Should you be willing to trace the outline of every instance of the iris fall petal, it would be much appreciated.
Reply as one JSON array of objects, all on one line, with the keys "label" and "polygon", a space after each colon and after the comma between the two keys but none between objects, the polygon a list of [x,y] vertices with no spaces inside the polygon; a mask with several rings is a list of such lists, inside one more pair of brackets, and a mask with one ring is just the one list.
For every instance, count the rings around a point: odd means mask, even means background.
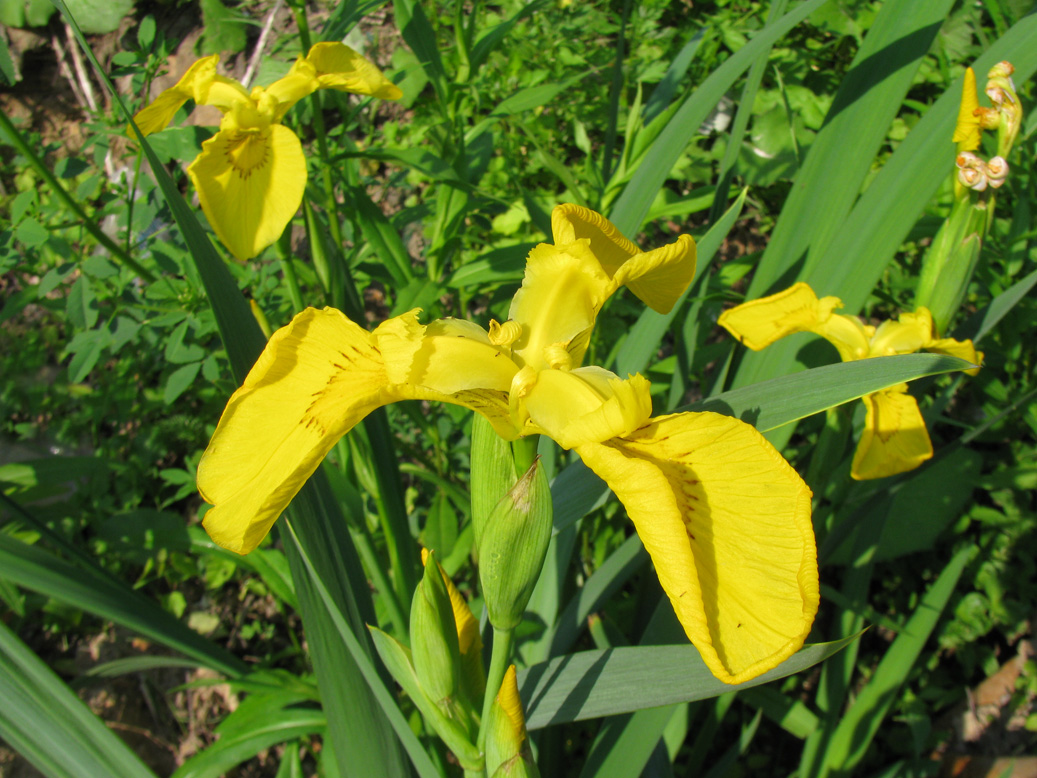
[{"label": "iris fall petal", "polygon": [[774,667],[800,649],[808,634],[819,602],[816,550],[810,516],[811,491],[782,457],[755,429],[737,419],[710,413],[687,413],[655,418],[628,436],[576,448],[586,464],[606,481],[624,505],[654,563],[659,579],[684,629],[715,676],[728,683],[741,683]]},{"label": "iris fall petal", "polygon": [[906,392],[906,383],[890,389],[868,395],[863,398],[867,409],[864,429],[852,462],[851,475],[854,479],[863,480],[885,477],[912,470],[933,456],[933,449],[924,421],[915,399]]}]

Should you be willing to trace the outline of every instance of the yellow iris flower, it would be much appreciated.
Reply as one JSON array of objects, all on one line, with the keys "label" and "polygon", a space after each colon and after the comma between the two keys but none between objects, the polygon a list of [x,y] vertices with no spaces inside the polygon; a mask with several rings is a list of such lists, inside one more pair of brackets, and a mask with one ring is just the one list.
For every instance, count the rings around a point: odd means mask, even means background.
[{"label": "yellow iris flower", "polygon": [[653,560],[662,585],[688,635],[718,679],[737,684],[769,670],[794,653],[807,638],[819,601],[816,552],[810,517],[811,491],[778,452],[752,427],[736,419],[712,413],[681,413],[652,418],[648,381],[638,374],[624,380],[599,366],[580,367],[598,311],[613,292],[625,285],[654,310],[668,313],[694,275],[696,248],[690,236],[643,253],[599,213],[565,204],[552,212],[553,244],[541,244],[530,252],[523,281],[504,324],[492,322],[488,331],[473,322],[449,318],[420,325],[416,310],[388,320],[370,333],[338,311],[307,309],[274,335],[243,384],[231,398],[198,468],[198,489],[213,506],[203,524],[216,543],[242,554],[254,549],[336,441],[376,407],[405,399],[434,400],[462,405],[483,415],[505,439],[543,433],[580,455],[620,498]]},{"label": "yellow iris flower", "polygon": [[[839,298],[830,296],[819,299],[807,284],[800,282],[782,292],[734,307],[721,315],[718,323],[752,350],[758,351],[788,335],[799,332],[814,332],[834,344],[843,362],[882,356],[913,353],[923,349],[959,357],[975,364],[981,361],[982,353],[975,350],[972,342],[936,337],[932,316],[927,308],[921,307],[914,313],[902,313],[897,321],[885,321],[877,327],[863,324],[857,317],[833,313],[843,305]],[[916,400],[908,394],[906,383],[864,396],[866,415],[864,431],[853,458],[850,475],[857,480],[881,478],[914,469],[933,455],[932,445]]]},{"label": "yellow iris flower", "polygon": [[224,114],[219,131],[202,145],[202,151],[188,168],[203,210],[218,237],[239,261],[251,258],[278,239],[301,204],[307,178],[306,164],[300,140],[292,131],[280,124],[289,108],[318,89],[326,88],[395,100],[403,95],[370,61],[342,43],[316,43],[305,57],[300,56],[287,75],[267,87],[254,87],[249,93],[239,82],[216,73],[218,54],[196,61],[175,86],[163,92],[133,118],[144,136],[165,128],[185,101],[192,99],[199,105],[214,105]]}]

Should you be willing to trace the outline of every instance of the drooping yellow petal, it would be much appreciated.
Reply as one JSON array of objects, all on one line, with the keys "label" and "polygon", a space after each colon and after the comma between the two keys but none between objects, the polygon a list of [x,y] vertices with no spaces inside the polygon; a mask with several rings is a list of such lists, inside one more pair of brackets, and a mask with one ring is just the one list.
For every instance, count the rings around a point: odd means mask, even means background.
[{"label": "drooping yellow petal", "polygon": [[569,449],[589,443],[600,443],[611,438],[628,434],[646,422],[651,415],[652,405],[648,381],[638,374],[625,381],[610,372],[598,367],[590,366],[569,371],[548,369],[538,372],[536,383],[524,399],[525,408],[532,423],[564,448]]},{"label": "drooping yellow petal", "polygon": [[[924,348],[929,351],[957,357],[978,365],[982,365],[983,352],[977,351],[971,340],[959,341],[952,338],[933,339],[925,344]],[[976,368],[964,371],[970,375],[976,375],[980,368]]]},{"label": "drooping yellow petal", "polygon": [[797,332],[812,331],[826,338],[836,347],[844,361],[862,358],[868,355],[868,336],[862,324],[854,317],[841,316],[832,312],[842,304],[836,297],[826,297],[820,300],[807,283],[800,282],[781,292],[742,304],[724,312],[717,322],[752,350],[761,350],[782,338]]},{"label": "drooping yellow petal", "polygon": [[716,677],[731,684],[747,681],[778,665],[801,647],[810,630],[819,600],[816,549],[810,517],[811,494],[809,488],[774,448],[753,428],[739,420],[711,413],[686,413],[655,418],[626,437],[576,448],[585,463],[609,484],[626,509],[652,558],[661,584],[688,636]]},{"label": "drooping yellow petal", "polygon": [[981,140],[981,118],[975,113],[979,106],[975,75],[972,68],[967,68],[964,76],[962,96],[955,130],[952,140],[958,144],[958,151],[971,151],[979,148]]},{"label": "drooping yellow petal", "polygon": [[306,58],[313,67],[321,88],[327,88],[386,99],[396,100],[402,98],[402,91],[386,77],[373,63],[351,48],[341,43],[331,42],[324,42],[313,45]]},{"label": "drooping yellow petal", "polygon": [[199,196],[203,210],[219,238],[236,258],[243,261],[256,255],[278,239],[300,206],[307,178],[305,159],[298,137],[288,128],[274,124],[263,130],[222,130],[203,144],[202,152],[188,169]]},{"label": "drooping yellow petal", "polygon": [[697,258],[697,247],[690,235],[681,235],[675,242],[648,252],[640,253],[626,262],[613,276],[615,286],[626,286],[647,306],[662,314],[669,313],[694,277]]},{"label": "drooping yellow petal", "polygon": [[682,235],[672,244],[644,253],[627,238],[605,217],[589,209],[573,204],[562,204],[552,211],[552,228],[554,244],[559,247],[582,239],[589,240],[590,250],[614,285],[610,293],[620,286],[628,286],[634,294],[648,306],[661,313],[668,313],[694,277],[696,262],[696,245],[690,236]]},{"label": "drooping yellow petal", "polygon": [[522,335],[513,343],[513,353],[526,364],[538,369],[549,367],[545,350],[559,343],[568,349],[574,367],[580,365],[597,313],[611,292],[611,282],[590,248],[586,239],[567,244],[562,248],[547,244],[540,244],[532,250],[528,258],[523,283],[512,302],[508,318],[522,327]]},{"label": "drooping yellow petal", "polygon": [[[142,134],[146,136],[165,128],[169,124],[180,107],[189,99],[193,99],[199,104],[204,102],[208,86],[215,77],[219,56],[215,54],[196,61],[173,87],[163,91],[147,106],[135,114],[134,119]],[[127,133],[133,138],[132,130],[127,129]]]},{"label": "drooping yellow petal", "polygon": [[389,401],[384,365],[370,334],[335,309],[310,309],[298,314],[289,325],[275,332],[242,386],[234,393],[198,466],[198,488],[204,498],[215,506],[204,516],[204,526],[216,543],[240,554],[254,549],[337,440],[373,409]]},{"label": "drooping yellow petal", "polygon": [[933,449],[920,411],[914,398],[906,393],[906,383],[883,391],[867,395],[863,398],[867,411],[863,434],[855,452],[851,468],[851,476],[858,481],[885,477],[912,470],[933,456]]}]

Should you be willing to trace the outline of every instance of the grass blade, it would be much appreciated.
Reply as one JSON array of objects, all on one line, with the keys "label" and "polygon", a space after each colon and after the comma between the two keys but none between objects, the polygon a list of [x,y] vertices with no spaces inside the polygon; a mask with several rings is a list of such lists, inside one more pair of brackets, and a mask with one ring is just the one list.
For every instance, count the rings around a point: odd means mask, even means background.
[{"label": "grass blade", "polygon": [[15,635],[4,623],[0,621],[0,712],[0,737],[32,763],[37,769],[54,778],[78,778],[82,776],[109,776],[113,778],[154,778],[155,774],[146,767],[127,745],[105,726],[50,668]]},{"label": "grass blade", "polygon": [[757,58],[769,50],[770,46],[828,0],[807,0],[772,26],[762,31],[717,69],[683,104],[670,120],[643,158],[640,165],[611,209],[610,218],[619,230],[628,236],[638,233],[656,195],[678,159],[706,117],[739,76],[748,69]]}]

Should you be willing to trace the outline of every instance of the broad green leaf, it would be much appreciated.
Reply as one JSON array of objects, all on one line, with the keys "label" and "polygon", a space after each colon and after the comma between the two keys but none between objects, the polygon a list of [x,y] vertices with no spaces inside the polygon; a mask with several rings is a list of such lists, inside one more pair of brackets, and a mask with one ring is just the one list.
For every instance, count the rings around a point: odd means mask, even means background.
[{"label": "broad green leaf", "polygon": [[217,727],[218,738],[213,744],[188,760],[173,773],[173,778],[218,778],[227,774],[237,765],[254,757],[261,751],[287,741],[324,732],[326,722],[323,712],[315,707],[295,707],[300,700],[293,694],[261,694],[250,697]]},{"label": "broad green leaf", "polygon": [[854,361],[815,368],[717,395],[679,409],[692,412],[711,411],[739,418],[765,432],[888,387],[925,376],[975,367],[963,359],[936,354],[908,354]]},{"label": "broad green leaf", "polygon": [[115,31],[126,16],[132,14],[134,6],[134,0],[66,0],[68,9],[78,22],[83,33],[90,34],[105,34]]},{"label": "broad green leaf", "polygon": [[192,385],[200,370],[201,366],[200,361],[180,366],[167,377],[163,392],[163,400],[166,405],[170,405],[185,391]]},{"label": "broad green leaf", "polygon": [[809,645],[774,669],[751,681],[735,686],[725,684],[711,675],[693,645],[674,645],[627,647],[567,654],[533,666],[519,673],[520,695],[526,706],[527,729],[538,729],[549,725],[629,712],[645,708],[710,698],[725,693],[755,686],[795,673],[821,662],[855,640],[856,636],[838,642]]},{"label": "broad green leaf", "polygon": [[[816,260],[811,262],[812,269],[807,275],[801,272],[781,278],[790,285],[797,280],[807,281],[819,296],[833,295],[842,298],[845,314],[859,311],[889,263],[908,236],[926,205],[954,167],[954,148],[950,142],[959,107],[962,81],[960,77],[948,86],[944,94],[925,114],[870,182],[849,213],[839,220],[838,230]],[[971,65],[980,75],[1000,60],[1010,60],[1016,69],[1013,77],[1018,84],[1027,81],[1037,68],[1037,48],[1031,44],[1037,35],[1037,14],[1031,13],[1019,21]],[[786,339],[761,352],[745,354],[736,380],[740,384],[749,383],[789,371],[798,365],[794,344]],[[809,211],[822,195],[818,193],[803,206]]]},{"label": "broad green leaf", "polygon": [[[961,516],[963,508],[971,497],[983,465],[983,456],[962,446],[927,464],[901,481],[886,497],[870,506],[867,512],[881,511],[887,514],[883,529],[874,551],[874,560],[881,561],[934,548],[937,539],[949,525]],[[848,538],[829,555],[826,544],[820,555],[825,563],[850,564],[854,537],[851,533]]]},{"label": "broad green leaf", "polygon": [[43,773],[54,778],[79,778],[83,776],[102,776],[113,778],[154,778],[154,773],[146,767],[131,749],[98,718],[38,656],[27,647],[4,623],[0,621],[0,717],[0,737]]},{"label": "broad green leaf", "polygon": [[[916,0],[889,0],[884,3],[837,92],[822,130],[818,133],[791,190],[748,291],[748,300],[780,290],[772,287],[780,277],[784,283],[791,267],[802,277],[807,277],[828,243],[845,228],[844,221],[918,69],[954,0],[936,0],[919,4]],[[832,290],[818,294],[836,294]]]},{"label": "broad green leaf", "polygon": [[96,297],[86,276],[81,275],[73,284],[66,300],[66,313],[71,324],[79,330],[92,329],[97,322],[99,314]]},{"label": "broad green leaf", "polygon": [[438,99],[442,105],[449,104],[450,88],[438,47],[436,33],[418,0],[393,0],[393,7],[395,22],[404,40],[417,57],[433,85]]},{"label": "broad green leaf", "polygon": [[613,205],[609,215],[614,224],[626,235],[637,234],[662,184],[706,117],[743,72],[776,41],[828,0],[807,0],[771,27],[762,31],[719,67],[692,94],[670,120],[641,161],[638,168],[622,193]]},{"label": "broad green leaf", "polygon": [[[438,778],[438,773],[421,744],[411,730],[370,658],[365,646],[361,644],[346,621],[306,550],[292,528],[289,522],[283,535],[289,547],[294,550],[293,559],[298,558],[310,575],[304,578],[296,577],[298,587],[305,583],[313,588],[316,597],[324,604],[327,620],[335,631],[339,639],[346,647],[364,681],[394,730],[421,778]],[[330,635],[319,634],[310,637],[328,641],[332,639]],[[358,773],[358,775],[370,775],[383,773]],[[350,754],[350,758],[359,758],[363,756]],[[397,772],[388,774],[400,774],[401,767],[397,767]],[[357,690],[353,688],[351,696],[355,696]],[[328,704],[322,689],[322,699]],[[351,701],[344,699],[343,705]]]},{"label": "broad green leaf", "polygon": [[365,238],[377,257],[386,267],[396,284],[403,285],[409,282],[413,276],[411,259],[399,233],[366,192],[364,187],[357,186],[350,189],[349,194],[357,219]]},{"label": "broad green leaf", "polygon": [[238,53],[244,49],[246,44],[246,19],[228,8],[219,0],[199,0],[202,13],[203,33],[201,48],[201,53],[207,55],[224,52]]}]

